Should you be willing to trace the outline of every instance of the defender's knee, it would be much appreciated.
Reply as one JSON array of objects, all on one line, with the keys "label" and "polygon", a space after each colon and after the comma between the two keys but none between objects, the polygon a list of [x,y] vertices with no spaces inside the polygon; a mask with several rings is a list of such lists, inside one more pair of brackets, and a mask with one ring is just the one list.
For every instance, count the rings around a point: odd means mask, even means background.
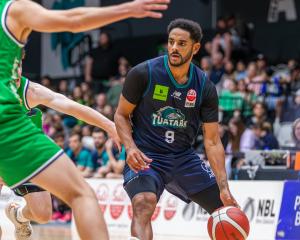
[{"label": "defender's knee", "polygon": [[52,205],[49,201],[49,203],[44,203],[40,205],[35,206],[30,208],[30,211],[34,219],[34,221],[40,224],[44,224],[49,222],[51,220],[52,214]]},{"label": "defender's knee", "polygon": [[96,196],[94,192],[91,187],[87,184],[83,184],[80,188],[78,187],[75,188],[69,191],[68,194],[64,200],[69,207],[73,208],[75,202],[87,198],[96,199]]}]

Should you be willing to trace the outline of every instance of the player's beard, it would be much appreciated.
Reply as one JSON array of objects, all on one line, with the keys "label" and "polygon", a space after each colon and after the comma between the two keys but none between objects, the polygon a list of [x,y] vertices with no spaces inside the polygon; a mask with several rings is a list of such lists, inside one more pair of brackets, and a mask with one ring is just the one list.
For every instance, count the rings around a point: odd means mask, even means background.
[{"label": "player's beard", "polygon": [[[188,62],[188,60],[189,62],[193,54],[192,48],[187,54],[184,58],[181,54],[180,54],[177,52],[169,54],[168,53],[169,57],[169,62],[171,66],[175,67],[179,67]],[[179,56],[180,60],[180,61],[176,63],[171,61],[171,55],[174,54],[175,54]]]}]

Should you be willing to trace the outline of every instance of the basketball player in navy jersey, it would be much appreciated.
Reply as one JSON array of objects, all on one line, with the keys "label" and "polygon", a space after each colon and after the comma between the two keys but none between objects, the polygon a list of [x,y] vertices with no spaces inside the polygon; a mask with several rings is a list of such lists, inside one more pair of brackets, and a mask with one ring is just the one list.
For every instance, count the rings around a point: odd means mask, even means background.
[{"label": "basketball player in navy jersey", "polygon": [[[138,65],[129,72],[126,79],[115,117],[115,121],[118,133],[126,147],[127,157],[124,172],[124,186],[131,200],[133,208],[133,218],[131,228],[132,236],[142,240],[148,240],[153,238],[151,223],[151,217],[164,188],[186,202],[194,201],[210,213],[220,207],[229,205],[238,206],[229,189],[227,179],[224,162],[225,158],[224,150],[218,132],[218,98],[215,86],[207,77],[204,72],[192,63],[193,56],[199,51],[202,34],[200,26],[195,22],[184,19],[176,19],[168,25],[168,55],[149,60]],[[203,126],[205,149],[211,168],[198,156],[192,147],[198,132],[201,122]]]}]

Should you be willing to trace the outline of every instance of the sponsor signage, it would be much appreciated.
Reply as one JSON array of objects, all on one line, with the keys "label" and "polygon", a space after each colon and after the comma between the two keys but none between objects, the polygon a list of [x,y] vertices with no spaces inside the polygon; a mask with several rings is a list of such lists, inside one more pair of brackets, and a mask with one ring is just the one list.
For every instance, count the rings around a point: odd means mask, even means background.
[{"label": "sponsor signage", "polygon": [[[236,199],[249,218],[250,222],[250,234],[248,240],[274,240],[282,196],[283,188],[283,182],[267,181],[232,181],[230,184],[231,190]],[[207,222],[210,216],[207,212],[198,205],[194,203],[187,204],[176,197],[165,191],[161,197],[152,217],[152,223],[155,239],[172,240],[200,240],[209,240],[207,229]],[[122,185],[122,180],[88,179],[88,182],[92,187],[96,191],[99,203],[99,207],[104,208],[104,216],[106,220],[110,234],[111,239],[127,239],[130,235],[130,225],[132,217],[132,208],[128,197]],[[73,223],[73,240],[79,240],[76,230]],[[299,208],[300,206],[300,197],[299,199]]]},{"label": "sponsor signage", "polygon": [[285,183],[282,200],[282,204],[280,212],[276,234],[276,239],[295,240],[300,238],[300,181],[287,181]]}]

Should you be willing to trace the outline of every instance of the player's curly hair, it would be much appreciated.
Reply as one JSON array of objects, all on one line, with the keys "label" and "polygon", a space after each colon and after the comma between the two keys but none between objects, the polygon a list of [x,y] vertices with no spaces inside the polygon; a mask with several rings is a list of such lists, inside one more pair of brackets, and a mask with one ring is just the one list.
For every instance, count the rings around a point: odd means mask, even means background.
[{"label": "player's curly hair", "polygon": [[179,28],[189,32],[190,34],[191,39],[195,41],[196,42],[200,42],[203,36],[202,30],[200,26],[197,22],[187,19],[182,18],[178,18],[172,21],[171,21],[167,28],[168,34],[175,28]]}]

